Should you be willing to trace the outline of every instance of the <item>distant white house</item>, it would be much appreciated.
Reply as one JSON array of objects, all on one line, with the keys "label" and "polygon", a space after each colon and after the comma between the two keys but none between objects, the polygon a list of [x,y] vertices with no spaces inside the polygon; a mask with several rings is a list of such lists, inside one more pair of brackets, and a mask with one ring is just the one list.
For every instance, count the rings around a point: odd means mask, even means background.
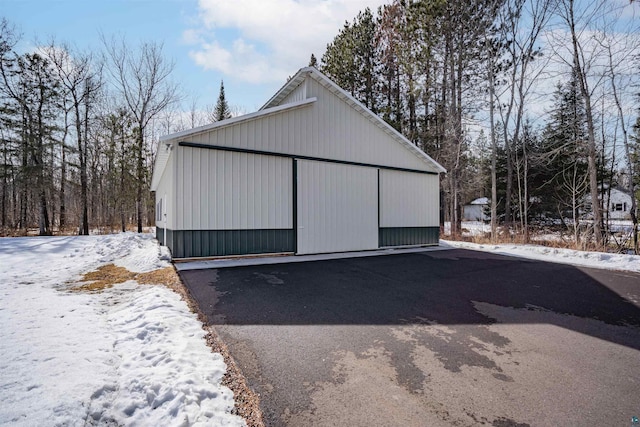
[{"label": "distant white house", "polygon": [[489,219],[488,215],[485,212],[489,202],[487,197],[480,197],[463,206],[463,220],[468,221],[484,221]]},{"label": "distant white house", "polygon": [[[627,220],[631,218],[630,214],[631,212],[631,195],[626,192],[616,188],[611,188],[609,192],[608,188],[602,196],[604,210],[603,215],[604,218],[619,220]],[[591,199],[590,195],[586,195],[585,200],[585,206],[586,218],[592,218],[591,203]]]},{"label": "distant white house", "polygon": [[611,188],[610,194],[605,195],[605,205],[608,211],[608,215],[610,219],[630,219],[631,205],[631,195],[625,192],[615,188]]}]

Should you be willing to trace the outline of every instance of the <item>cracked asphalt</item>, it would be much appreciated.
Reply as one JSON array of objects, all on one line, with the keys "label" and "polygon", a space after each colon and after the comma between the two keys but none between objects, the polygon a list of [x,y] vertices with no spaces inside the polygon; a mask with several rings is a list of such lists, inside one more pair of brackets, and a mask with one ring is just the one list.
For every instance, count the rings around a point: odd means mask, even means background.
[{"label": "cracked asphalt", "polygon": [[627,426],[632,416],[640,416],[640,274],[583,268],[458,249],[407,254],[179,272],[187,288],[223,339],[253,389],[259,393],[267,425],[274,426],[539,426],[568,425]]}]

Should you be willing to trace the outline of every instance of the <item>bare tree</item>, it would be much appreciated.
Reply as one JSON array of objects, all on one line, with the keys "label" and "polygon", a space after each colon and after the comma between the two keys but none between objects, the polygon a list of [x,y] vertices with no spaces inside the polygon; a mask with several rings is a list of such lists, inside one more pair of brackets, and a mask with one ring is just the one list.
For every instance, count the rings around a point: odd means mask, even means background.
[{"label": "bare tree", "polygon": [[[614,37],[608,37],[599,43],[606,49],[608,60],[607,71],[610,81],[610,89],[613,96],[618,115],[627,164],[627,171],[629,178],[629,188],[631,196],[631,205],[630,214],[633,225],[632,236],[633,234],[633,247],[634,253],[638,254],[638,219],[636,213],[637,206],[636,201],[635,192],[636,172],[629,140],[628,128],[621,98],[621,93],[618,84],[622,76],[634,73],[630,70],[620,70],[619,68],[624,62],[624,55],[631,51],[637,51],[638,46],[628,46],[625,40],[619,40]],[[617,52],[612,51],[612,46],[617,46]]]},{"label": "bare tree", "polygon": [[[519,144],[521,135],[527,99],[530,95],[531,91],[545,67],[547,61],[542,61],[541,65],[532,70],[532,63],[541,57],[540,51],[536,48],[538,39],[541,33],[548,25],[553,9],[551,0],[508,0],[500,13],[501,29],[503,39],[512,41],[506,45],[506,62],[511,65],[505,76],[506,80],[505,91],[497,96],[502,100],[498,103],[505,147],[507,168],[505,206],[505,218],[508,224],[512,218],[513,179],[514,165],[517,161],[517,145],[522,145],[524,157],[526,152],[526,145]],[[524,212],[520,212],[520,216],[524,221],[523,227],[525,235],[525,240],[528,240],[528,231],[527,216]],[[527,167],[522,172],[527,174]],[[525,197],[524,204],[528,203]]]},{"label": "bare tree", "polygon": [[137,180],[136,201],[137,231],[142,232],[142,207],[143,192],[146,175],[144,164],[146,143],[145,132],[151,120],[170,105],[178,100],[178,94],[177,85],[170,81],[170,75],[174,68],[174,63],[167,61],[163,55],[163,44],[152,42],[144,42],[136,49],[132,49],[127,44],[124,38],[107,40],[104,34],[101,38],[107,54],[108,68],[115,86],[134,119],[137,126],[136,132],[136,176]]},{"label": "bare tree", "polygon": [[596,135],[592,97],[593,91],[602,79],[598,77],[595,84],[590,85],[590,73],[591,67],[597,56],[597,52],[587,51],[584,47],[583,32],[587,30],[589,24],[606,15],[604,10],[606,3],[598,1],[592,1],[587,4],[581,4],[582,8],[577,15],[574,0],[563,0],[559,2],[558,13],[564,24],[569,34],[571,59],[566,61],[570,66],[577,79],[579,89],[585,105],[587,136],[585,143],[587,153],[589,184],[593,217],[593,229],[597,246],[603,246],[603,210],[599,198]]},{"label": "bare tree", "polygon": [[73,52],[69,45],[65,44],[58,46],[52,40],[45,50],[45,54],[51,62],[59,80],[64,88],[64,96],[68,98],[73,115],[73,124],[76,136],[79,165],[81,193],[81,217],[79,235],[89,235],[88,200],[87,145],[89,137],[89,124],[90,112],[93,107],[96,96],[102,88],[102,65],[94,59],[91,53],[85,53]]}]

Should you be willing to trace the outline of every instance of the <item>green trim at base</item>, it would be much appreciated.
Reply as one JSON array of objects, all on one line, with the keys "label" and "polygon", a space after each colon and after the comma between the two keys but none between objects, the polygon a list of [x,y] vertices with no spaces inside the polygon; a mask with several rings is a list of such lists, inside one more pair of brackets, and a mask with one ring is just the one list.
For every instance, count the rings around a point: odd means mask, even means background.
[{"label": "green trim at base", "polygon": [[[160,245],[164,246],[168,246],[170,248],[172,247],[171,243],[173,238],[173,230],[169,229],[166,230],[167,242],[164,241],[165,232],[165,228],[157,227],[156,225],[156,238],[160,244]],[[166,243],[168,242],[169,244]]]},{"label": "green trim at base", "polygon": [[391,227],[379,228],[379,247],[414,245],[437,245],[439,242],[439,233],[440,229],[437,225],[433,227]]},{"label": "green trim at base", "polygon": [[165,245],[164,240],[164,229],[156,226],[156,239],[158,240],[159,244],[163,246]]},{"label": "green trim at base", "polygon": [[174,258],[186,258],[254,254],[294,252],[295,246],[294,229],[255,229],[253,230],[167,230],[167,244]]}]

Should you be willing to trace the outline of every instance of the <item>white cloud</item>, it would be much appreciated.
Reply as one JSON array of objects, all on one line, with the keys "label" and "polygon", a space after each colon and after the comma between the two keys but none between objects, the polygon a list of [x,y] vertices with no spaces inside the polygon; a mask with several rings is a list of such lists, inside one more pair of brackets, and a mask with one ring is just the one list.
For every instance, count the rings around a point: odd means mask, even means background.
[{"label": "white cloud", "polygon": [[326,46],[334,37],[346,20],[350,21],[362,10],[368,6],[374,11],[380,4],[381,0],[236,0],[199,0],[200,28],[185,30],[184,41],[195,46],[190,53],[191,58],[199,65],[206,69],[217,70],[240,80],[253,83],[282,82],[299,68],[307,65],[311,52],[321,57]]}]

